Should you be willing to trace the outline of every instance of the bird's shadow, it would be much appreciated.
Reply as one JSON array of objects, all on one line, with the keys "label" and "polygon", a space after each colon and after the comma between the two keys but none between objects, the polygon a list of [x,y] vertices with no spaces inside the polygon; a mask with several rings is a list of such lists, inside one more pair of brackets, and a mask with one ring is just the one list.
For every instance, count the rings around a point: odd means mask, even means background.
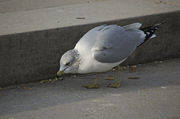
[{"label": "bird's shadow", "polygon": [[[162,64],[153,64],[143,65],[139,66],[135,72],[131,73],[127,70],[125,71],[121,71],[121,86],[116,89],[106,87],[110,83],[116,82],[114,81],[103,80],[105,76],[110,75],[114,75],[114,73],[110,72],[102,74],[102,80],[99,81],[99,89],[86,89],[81,86],[89,84],[94,82],[95,75],[82,75],[75,77],[76,76],[67,77],[62,81],[58,81],[51,83],[47,83],[43,84],[39,83],[26,84],[22,85],[14,86],[8,88],[0,91],[0,116],[4,116],[10,114],[16,113],[33,110],[37,110],[43,108],[51,107],[56,105],[76,102],[89,99],[93,99],[107,95],[116,94],[121,94],[135,91],[140,90],[156,88],[164,86],[180,85],[180,80],[176,80],[180,75],[180,73],[173,67],[172,63],[166,63],[166,65]],[[138,76],[140,79],[127,79],[131,76]]]}]

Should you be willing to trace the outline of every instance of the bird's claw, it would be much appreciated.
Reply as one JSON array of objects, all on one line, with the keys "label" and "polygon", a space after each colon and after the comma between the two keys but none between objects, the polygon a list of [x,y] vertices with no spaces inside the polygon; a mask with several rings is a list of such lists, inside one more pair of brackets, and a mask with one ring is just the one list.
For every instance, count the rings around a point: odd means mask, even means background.
[{"label": "bird's claw", "polygon": [[88,89],[95,89],[99,88],[97,83],[93,83],[95,84],[84,86],[82,86]]},{"label": "bird's claw", "polygon": [[110,84],[107,86],[111,88],[116,88],[120,87],[120,82],[116,82],[118,83]]}]

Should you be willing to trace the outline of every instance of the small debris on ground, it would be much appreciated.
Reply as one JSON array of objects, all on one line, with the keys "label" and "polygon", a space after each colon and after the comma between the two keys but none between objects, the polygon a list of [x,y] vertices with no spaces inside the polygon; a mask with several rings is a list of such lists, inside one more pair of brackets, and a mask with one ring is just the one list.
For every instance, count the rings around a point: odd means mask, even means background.
[{"label": "small debris on ground", "polygon": [[165,1],[160,1],[162,0],[158,1],[157,0],[156,4],[169,4]]},{"label": "small debris on ground", "polygon": [[55,77],[54,79],[51,79],[51,82],[54,82],[58,80],[63,80],[63,77],[57,77],[59,78]]},{"label": "small debris on ground", "polygon": [[1,88],[0,86],[0,90],[3,90],[2,86]]},{"label": "small debris on ground", "polygon": [[114,77],[110,75],[106,77],[105,80],[114,80]]},{"label": "small debris on ground", "polygon": [[6,118],[9,119],[14,119],[14,117],[8,117],[10,118]]},{"label": "small debris on ground", "polygon": [[42,80],[40,82],[41,84],[46,83],[52,83],[58,80],[63,80],[63,77],[58,77],[60,78],[55,77],[54,79]]},{"label": "small debris on ground", "polygon": [[123,70],[127,70],[127,66],[123,66],[122,69]]},{"label": "small debris on ground", "polygon": [[85,17],[76,17],[76,19],[85,19]]},{"label": "small debris on ground", "polygon": [[134,66],[129,66],[129,72],[131,73],[135,71],[137,67],[135,66],[137,65],[132,65]]},{"label": "small debris on ground", "polygon": [[24,86],[23,89],[27,90],[31,90],[33,88],[27,87]]},{"label": "small debris on ground", "polygon": [[50,80],[41,80],[40,82],[41,84],[46,83],[50,82],[48,81]]},{"label": "small debris on ground", "polygon": [[160,63],[160,64],[164,62],[162,61],[155,61],[155,63]]},{"label": "small debris on ground", "polygon": [[85,115],[86,116],[88,116],[87,112]]},{"label": "small debris on ground", "polygon": [[163,63],[163,61],[159,61],[159,63]]},{"label": "small debris on ground", "polygon": [[133,76],[129,76],[131,77],[128,77],[128,79],[140,79],[140,77]]},{"label": "small debris on ground", "polygon": [[167,89],[167,87],[162,86],[161,88],[163,89]]}]

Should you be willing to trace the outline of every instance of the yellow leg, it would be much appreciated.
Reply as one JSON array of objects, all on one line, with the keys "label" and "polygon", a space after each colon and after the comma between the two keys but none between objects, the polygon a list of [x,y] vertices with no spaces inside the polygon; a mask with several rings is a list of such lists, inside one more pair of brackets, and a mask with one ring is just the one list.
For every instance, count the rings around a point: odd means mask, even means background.
[{"label": "yellow leg", "polygon": [[98,78],[99,80],[98,74],[96,74],[96,78],[94,84],[85,86],[84,87],[88,89],[95,89],[99,88],[98,85]]},{"label": "yellow leg", "polygon": [[118,76],[117,82],[113,84],[111,84],[107,87],[115,88],[118,88],[120,85],[120,66],[118,64],[117,68]]}]

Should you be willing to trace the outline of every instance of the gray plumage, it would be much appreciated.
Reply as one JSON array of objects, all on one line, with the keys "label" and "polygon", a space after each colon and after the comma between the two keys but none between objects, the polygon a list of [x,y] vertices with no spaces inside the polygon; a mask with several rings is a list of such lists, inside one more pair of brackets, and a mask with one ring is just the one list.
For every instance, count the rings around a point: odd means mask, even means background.
[{"label": "gray plumage", "polygon": [[109,26],[105,26],[98,31],[99,33],[99,35],[98,35],[95,43],[92,49],[93,49],[94,58],[98,61],[104,63],[113,63],[118,62],[128,57],[136,48],[136,47],[144,41],[145,35],[141,30],[139,30],[135,27],[126,26],[126,28],[115,25],[107,25]]},{"label": "gray plumage", "polygon": [[122,27],[117,25],[102,25],[94,28],[87,32],[77,43],[74,49],[71,50],[66,52],[61,58],[60,63],[60,71],[62,71],[65,73],[83,73],[98,72],[102,72],[107,71],[118,65],[123,62],[126,58],[128,58],[135,49],[149,39],[155,37],[155,32],[159,27],[160,24],[158,24],[140,29],[141,25],[140,23],[136,23],[128,25]]}]

